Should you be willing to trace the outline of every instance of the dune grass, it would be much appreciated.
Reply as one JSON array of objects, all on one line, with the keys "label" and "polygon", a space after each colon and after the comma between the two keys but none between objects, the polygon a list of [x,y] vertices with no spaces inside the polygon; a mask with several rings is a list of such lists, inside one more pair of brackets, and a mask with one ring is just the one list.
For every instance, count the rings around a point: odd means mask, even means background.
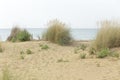
[{"label": "dune grass", "polygon": [[20,28],[16,26],[17,27],[12,28],[11,33],[7,39],[7,41],[13,41],[14,42],[16,38],[17,34],[22,30]]},{"label": "dune grass", "polygon": [[0,41],[0,52],[3,52],[2,46]]},{"label": "dune grass", "polygon": [[16,27],[12,28],[10,36],[7,38],[7,41],[13,41],[11,42],[21,41],[19,42],[26,41],[30,41],[32,39],[32,35],[25,29],[20,29],[19,27]]},{"label": "dune grass", "polygon": [[65,45],[70,44],[71,39],[72,39],[70,34],[70,30],[67,28],[66,24],[63,23],[57,20],[52,20],[54,21],[50,21],[48,24],[48,27],[47,31],[43,33],[43,39],[49,41],[54,42],[52,43],[57,43],[61,45]]},{"label": "dune grass", "polygon": [[119,22],[111,21],[104,21],[101,23],[101,27],[97,34],[97,36],[94,42],[93,41],[93,46],[96,50],[100,50],[104,48],[109,48],[120,47],[120,26]]}]

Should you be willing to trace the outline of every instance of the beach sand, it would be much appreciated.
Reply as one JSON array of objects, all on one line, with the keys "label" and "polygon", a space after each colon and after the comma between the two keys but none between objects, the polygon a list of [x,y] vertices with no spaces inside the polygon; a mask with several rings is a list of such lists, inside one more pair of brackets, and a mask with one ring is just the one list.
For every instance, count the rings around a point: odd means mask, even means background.
[{"label": "beach sand", "polygon": [[[59,46],[59,45],[44,41],[31,41],[27,42],[20,42],[16,43],[6,42],[2,42],[2,46],[4,51],[1,53],[0,54],[0,75],[2,75],[2,71],[7,64],[7,66],[12,76],[17,78],[17,80],[120,80],[120,59],[108,58],[103,59],[93,58],[89,57],[89,56],[85,59],[81,59],[80,56],[81,53],[86,53],[88,56],[88,52],[87,48],[85,51],[81,50],[76,55],[74,51],[77,45],[81,44],[79,43],[81,42],[77,42],[72,46]],[[40,44],[49,46],[49,49],[45,50],[40,48]],[[32,54],[27,54],[26,55],[26,50],[29,49],[32,51]],[[20,53],[22,50],[25,54],[22,55],[24,55],[24,59],[21,59],[21,55]],[[84,42],[89,45],[90,42]]]}]

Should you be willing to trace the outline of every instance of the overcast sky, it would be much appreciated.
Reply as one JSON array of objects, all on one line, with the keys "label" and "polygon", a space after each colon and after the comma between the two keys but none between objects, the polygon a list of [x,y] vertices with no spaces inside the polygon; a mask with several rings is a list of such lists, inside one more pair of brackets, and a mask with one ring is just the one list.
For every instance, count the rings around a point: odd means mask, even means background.
[{"label": "overcast sky", "polygon": [[47,22],[50,20],[56,19],[56,18],[68,24],[70,27],[75,28],[94,28],[98,27],[96,25],[97,21],[99,21],[107,19],[119,19],[120,17],[120,0],[0,0],[0,28],[10,28],[14,26],[15,25],[19,25],[22,27],[46,27]]}]

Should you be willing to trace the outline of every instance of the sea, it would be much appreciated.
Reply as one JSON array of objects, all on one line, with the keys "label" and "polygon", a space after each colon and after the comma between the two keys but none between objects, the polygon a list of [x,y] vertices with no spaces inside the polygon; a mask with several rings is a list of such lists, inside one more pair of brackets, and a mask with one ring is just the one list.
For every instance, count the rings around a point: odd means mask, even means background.
[{"label": "sea", "polygon": [[[84,28],[86,29],[72,29],[70,30],[70,34],[71,34],[74,40],[94,40],[98,31],[98,29],[88,29]],[[27,31],[30,32],[35,40],[38,40],[38,37],[42,38],[42,34],[46,31],[46,29],[40,28],[27,28]],[[0,41],[6,41],[7,37],[10,35],[11,31],[11,29],[0,29]]]}]

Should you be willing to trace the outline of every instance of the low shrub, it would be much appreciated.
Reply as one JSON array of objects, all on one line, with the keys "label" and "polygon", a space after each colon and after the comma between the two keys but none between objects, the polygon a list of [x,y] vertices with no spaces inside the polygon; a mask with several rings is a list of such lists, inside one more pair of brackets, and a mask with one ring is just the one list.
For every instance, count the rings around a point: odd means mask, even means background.
[{"label": "low shrub", "polygon": [[48,45],[43,45],[42,44],[41,49],[49,49]]},{"label": "low shrub", "polygon": [[32,35],[25,29],[21,29],[17,27],[14,27],[12,30],[10,35],[7,39],[7,41],[13,41],[11,42],[22,41],[28,41],[32,40]]},{"label": "low shrub", "polygon": [[96,54],[96,52],[95,48],[91,47],[90,46],[89,51],[90,55],[92,55]]},{"label": "low shrub", "polygon": [[87,54],[84,53],[80,54],[80,58],[83,59],[87,58],[86,57],[86,55]]},{"label": "low shrub", "polygon": [[70,44],[72,37],[71,39],[70,30],[65,26],[67,25],[57,20],[52,20],[54,21],[50,21],[48,24],[48,28],[47,31],[43,33],[43,39],[49,41],[54,42],[52,43],[57,43],[61,45],[66,45]]},{"label": "low shrub", "polygon": [[28,54],[32,54],[32,51],[29,49],[27,49],[26,52]]},{"label": "low shrub", "polygon": [[103,48],[105,49],[101,49],[100,52],[97,53],[97,57],[100,58],[104,58],[110,55],[111,53],[109,49],[107,48]]},{"label": "low shrub", "polygon": [[87,45],[83,44],[81,44],[80,46],[80,50],[81,49],[84,51],[87,47]]},{"label": "low shrub", "polygon": [[24,30],[21,31],[17,34],[16,39],[19,41],[30,41],[32,37],[31,36],[31,35],[28,31],[24,29]]}]

